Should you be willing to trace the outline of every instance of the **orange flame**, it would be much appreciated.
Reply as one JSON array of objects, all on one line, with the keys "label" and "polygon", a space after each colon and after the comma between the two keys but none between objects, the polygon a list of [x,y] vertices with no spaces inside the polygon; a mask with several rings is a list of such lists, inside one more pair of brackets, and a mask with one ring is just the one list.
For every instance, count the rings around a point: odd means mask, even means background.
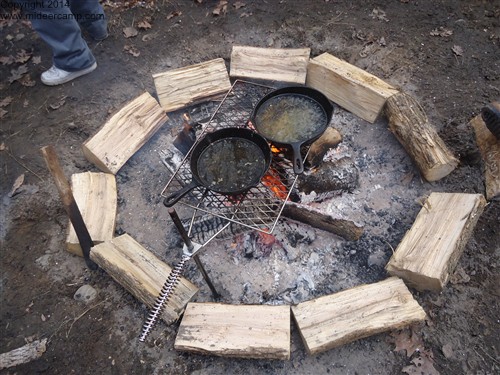
[{"label": "orange flame", "polygon": [[287,198],[288,194],[286,186],[282,183],[280,178],[277,175],[275,170],[271,169],[262,177],[262,183],[268,188],[279,198],[283,200]]}]

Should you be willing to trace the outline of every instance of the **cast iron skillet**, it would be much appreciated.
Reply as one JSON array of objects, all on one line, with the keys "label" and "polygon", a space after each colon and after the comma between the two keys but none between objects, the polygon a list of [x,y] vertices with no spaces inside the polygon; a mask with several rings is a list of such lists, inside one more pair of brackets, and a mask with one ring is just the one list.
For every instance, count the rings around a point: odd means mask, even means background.
[{"label": "cast iron skillet", "polygon": [[329,125],[333,111],[333,106],[325,95],[317,90],[303,86],[293,86],[274,90],[261,99],[254,110],[251,119],[256,131],[269,141],[279,147],[283,146],[290,147],[293,152],[293,167],[296,174],[303,174],[303,162],[300,151],[301,146],[310,143],[320,137]]},{"label": "cast iron skillet", "polygon": [[250,129],[233,127],[221,129],[205,135],[193,148],[190,158],[190,167],[192,174],[192,181],[181,189],[165,198],[164,203],[166,207],[171,207],[190,191],[196,187],[202,186],[215,192],[227,195],[233,195],[240,194],[257,185],[266,172],[271,162],[271,152],[268,142],[261,136]]}]

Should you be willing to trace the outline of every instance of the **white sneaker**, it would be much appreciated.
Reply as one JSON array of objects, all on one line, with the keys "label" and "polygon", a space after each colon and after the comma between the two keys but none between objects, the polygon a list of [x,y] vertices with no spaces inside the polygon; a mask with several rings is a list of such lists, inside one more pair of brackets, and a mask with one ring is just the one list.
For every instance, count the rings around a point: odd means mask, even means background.
[{"label": "white sneaker", "polygon": [[95,62],[89,67],[78,71],[70,72],[66,71],[58,68],[54,65],[48,70],[41,74],[41,80],[45,85],[52,86],[63,84],[83,75],[87,74],[91,72],[97,68],[97,63]]}]

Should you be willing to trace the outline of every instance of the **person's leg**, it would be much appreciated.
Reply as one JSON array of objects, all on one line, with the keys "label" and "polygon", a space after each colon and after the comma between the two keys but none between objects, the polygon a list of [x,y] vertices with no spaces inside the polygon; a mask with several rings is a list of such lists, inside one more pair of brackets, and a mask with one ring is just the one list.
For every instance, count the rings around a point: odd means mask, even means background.
[{"label": "person's leg", "polygon": [[[70,72],[76,72],[87,68],[95,64],[95,59],[86,43],[82,37],[79,25],[65,1],[59,2],[55,1],[17,0],[15,2],[24,7],[23,10],[31,22],[33,27],[44,41],[52,48],[53,54],[53,64],[58,68]],[[83,0],[82,3],[86,3],[88,0]],[[54,4],[58,4],[57,8]]]},{"label": "person's leg", "polygon": [[72,12],[83,29],[87,31],[94,40],[102,40],[106,38],[108,34],[107,29],[107,22],[103,8],[99,2],[99,0],[68,0]]}]

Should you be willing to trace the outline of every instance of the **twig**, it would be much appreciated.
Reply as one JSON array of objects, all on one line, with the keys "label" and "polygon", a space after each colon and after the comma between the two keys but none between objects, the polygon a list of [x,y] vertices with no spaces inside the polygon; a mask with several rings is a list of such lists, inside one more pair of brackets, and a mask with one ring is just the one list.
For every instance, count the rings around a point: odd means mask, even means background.
[{"label": "twig", "polygon": [[44,182],[44,179],[39,175],[24,164],[17,159],[10,151],[6,150],[8,155],[15,161],[24,168],[28,171],[30,172],[37,177],[43,182]]},{"label": "twig", "polygon": [[81,314],[77,317],[73,319],[73,321],[70,326],[66,334],[66,338],[68,338],[71,330],[74,324],[77,321],[90,311],[98,306],[103,303],[107,301],[107,299],[104,300],[87,309]]}]

